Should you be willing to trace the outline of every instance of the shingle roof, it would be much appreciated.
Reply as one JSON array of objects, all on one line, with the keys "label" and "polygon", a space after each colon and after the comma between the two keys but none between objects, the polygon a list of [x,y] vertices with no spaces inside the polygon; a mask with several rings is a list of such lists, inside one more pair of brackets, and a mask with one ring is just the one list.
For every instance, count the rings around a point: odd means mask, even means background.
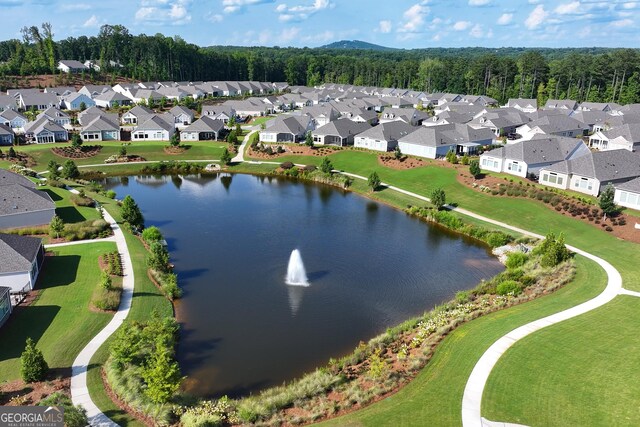
[{"label": "shingle roof", "polygon": [[150,131],[161,129],[165,130],[171,133],[173,131],[174,127],[173,123],[169,123],[161,117],[157,115],[152,115],[146,120],[140,124],[136,127],[135,131],[139,131],[143,130]]},{"label": "shingle roof", "polygon": [[572,174],[597,179],[604,184],[611,181],[634,178],[640,176],[640,155],[630,152],[624,148],[617,150],[612,150],[595,152],[591,152],[586,155],[570,160],[561,162],[544,169],[551,171]]},{"label": "shingle roof", "polygon": [[332,121],[316,129],[312,134],[321,135],[336,135],[345,138],[351,135],[359,134],[372,127],[367,123],[357,122],[347,119],[337,119],[339,120]]},{"label": "shingle roof", "polygon": [[0,264],[0,273],[9,273],[29,271],[31,270],[33,260],[36,258],[43,242],[39,238],[0,233],[0,258],[2,261]]},{"label": "shingle roof", "polygon": [[35,188],[35,183],[23,176],[4,169],[0,169],[0,186],[8,185],[13,184],[19,184],[25,187],[31,188]]},{"label": "shingle roof", "polygon": [[574,152],[579,145],[584,144],[581,140],[573,138],[555,137],[546,137],[527,141],[523,141],[492,150],[486,153],[488,156],[521,161],[531,164],[558,162],[564,161],[570,154]]},{"label": "shingle roof", "polygon": [[630,181],[620,184],[616,185],[615,188],[621,190],[632,192],[640,194],[640,178],[637,178]]},{"label": "shingle roof", "polygon": [[394,122],[389,122],[378,125],[367,130],[358,135],[360,137],[366,137],[388,141],[397,140],[407,135],[417,128],[401,121],[392,121]]},{"label": "shingle roof", "polygon": [[55,205],[48,193],[17,184],[10,184],[0,187],[0,216],[7,215],[12,215],[20,213],[40,211],[44,210],[55,209]]},{"label": "shingle roof", "polygon": [[213,119],[207,116],[202,116],[202,117],[183,129],[182,132],[218,132],[224,128],[224,124],[221,120]]}]

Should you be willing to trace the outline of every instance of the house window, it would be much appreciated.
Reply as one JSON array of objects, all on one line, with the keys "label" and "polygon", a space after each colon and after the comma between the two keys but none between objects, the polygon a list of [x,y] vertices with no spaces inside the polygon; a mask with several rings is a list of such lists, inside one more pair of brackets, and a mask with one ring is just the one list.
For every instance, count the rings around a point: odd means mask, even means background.
[{"label": "house window", "polygon": [[635,206],[640,206],[640,195],[636,194],[637,193],[632,193],[625,191],[621,191],[620,196],[620,202]]},{"label": "house window", "polygon": [[554,184],[562,185],[563,183],[563,177],[559,176],[555,173],[551,173],[547,174],[545,173],[543,176],[543,181]]},{"label": "house window", "polygon": [[496,160],[485,158],[483,158],[482,161],[482,166],[489,168],[497,169],[498,167],[498,161]]},{"label": "house window", "polygon": [[521,173],[522,169],[522,166],[517,162],[511,162],[510,164],[509,162],[507,169],[510,171],[512,171],[517,173]]},{"label": "house window", "polygon": [[587,178],[581,178],[577,180],[576,179],[575,186],[577,188],[591,190],[593,189],[593,185],[589,179]]}]

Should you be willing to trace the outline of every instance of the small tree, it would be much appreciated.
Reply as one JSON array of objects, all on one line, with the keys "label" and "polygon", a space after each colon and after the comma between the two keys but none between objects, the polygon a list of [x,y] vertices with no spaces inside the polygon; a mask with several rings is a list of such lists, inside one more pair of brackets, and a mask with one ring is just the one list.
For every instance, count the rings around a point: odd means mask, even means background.
[{"label": "small tree", "polygon": [[54,215],[50,222],[49,227],[49,233],[52,237],[59,238],[60,233],[64,230],[64,223],[62,219],[58,216]]},{"label": "small tree", "polygon": [[76,133],[73,133],[71,139],[71,147],[77,150],[82,146],[82,140],[80,136]]},{"label": "small tree", "polygon": [[431,203],[439,210],[446,204],[446,195],[443,189],[439,188],[433,190],[430,196]]},{"label": "small tree", "polygon": [[314,143],[312,134],[311,132],[307,132],[305,138],[305,145],[311,148],[315,147],[314,146]]},{"label": "small tree", "polygon": [[87,107],[85,102],[83,101],[82,101],[79,106],[80,111],[85,111]]},{"label": "small tree", "polygon": [[59,167],[60,166],[54,159],[50,160],[47,166],[47,169],[49,173],[49,178],[51,179],[55,179],[59,178],[60,174]]},{"label": "small tree", "polygon": [[16,152],[13,147],[10,147],[8,151],[8,158],[11,159],[15,158],[17,157]]},{"label": "small tree", "polygon": [[170,139],[170,146],[174,147],[178,147],[180,144],[180,136],[179,132],[174,132]]},{"label": "small tree", "polygon": [[446,159],[449,163],[456,164],[458,163],[458,158],[456,153],[454,152],[456,151],[448,151],[446,155]]},{"label": "small tree", "polygon": [[320,166],[321,171],[326,174],[330,174],[332,172],[333,168],[333,166],[331,162],[328,157],[324,157],[322,162]]},{"label": "small tree", "polygon": [[233,116],[228,120],[227,125],[229,128],[233,128],[235,126],[236,122],[235,116]]},{"label": "small tree", "polygon": [[241,135],[242,133],[242,128],[240,124],[241,123],[236,123],[235,127],[236,135]]},{"label": "small tree", "polygon": [[253,148],[257,147],[260,141],[260,136],[258,132],[253,132],[255,133],[251,134],[249,141],[250,142],[250,146]]},{"label": "small tree", "polygon": [[605,215],[611,216],[615,216],[619,210],[617,206],[614,201],[615,189],[610,182],[604,189],[601,193],[598,199],[599,206],[602,210]]},{"label": "small tree", "polygon": [[228,149],[226,148],[225,147],[222,153],[220,159],[223,164],[228,165],[231,163],[232,157]]},{"label": "small tree", "polygon": [[566,247],[563,234],[556,238],[554,233],[550,232],[542,243],[536,247],[535,252],[541,254],[541,265],[547,267],[553,267],[570,258],[570,252]]},{"label": "small tree", "polygon": [[470,161],[470,158],[467,153],[464,153],[464,154],[461,159],[461,164],[467,166],[465,165],[469,165]]},{"label": "small tree", "polygon": [[62,177],[68,179],[73,179],[77,178],[80,174],[78,169],[77,166],[73,160],[69,159],[64,162],[62,170]]},{"label": "small tree", "polygon": [[112,280],[110,276],[106,271],[102,271],[101,276],[100,282],[100,286],[104,289],[108,290],[111,289],[112,285]]},{"label": "small tree", "polygon": [[150,254],[147,260],[148,267],[154,270],[161,272],[165,272],[169,271],[169,255],[167,250],[161,243],[156,241],[151,243],[150,248]]},{"label": "small tree", "polygon": [[168,402],[178,390],[182,379],[177,362],[172,358],[170,350],[163,341],[159,339],[156,344],[155,348],[149,357],[146,365],[142,371],[142,377],[147,386],[144,391],[147,396],[154,402],[160,404]]},{"label": "small tree", "polygon": [[140,210],[138,206],[134,200],[129,194],[124,199],[121,206],[121,215],[124,221],[128,223],[133,227],[138,228],[142,228],[144,224],[144,219]]},{"label": "small tree", "polygon": [[397,160],[401,160],[402,156],[403,155],[399,146],[400,145],[396,145],[395,149],[394,150],[394,158]]},{"label": "small tree", "polygon": [[119,154],[121,156],[126,156],[127,154],[127,149],[125,145],[123,145],[120,147]]},{"label": "small tree", "polygon": [[167,103],[168,100],[164,95],[160,100],[159,104],[161,109],[164,109]]},{"label": "small tree", "polygon": [[159,241],[163,239],[163,237],[159,229],[155,226],[152,226],[145,228],[143,232],[142,233],[142,237],[144,241],[148,244]]},{"label": "small tree", "polygon": [[372,191],[376,191],[376,189],[380,186],[381,182],[381,181],[376,171],[374,171],[369,175],[368,180],[368,185],[371,189]]},{"label": "small tree", "polygon": [[29,383],[43,380],[49,368],[41,351],[35,347],[35,343],[31,338],[27,338],[25,349],[21,355],[20,360],[21,368],[20,366],[21,377],[25,383]]},{"label": "small tree", "polygon": [[469,171],[474,178],[475,179],[477,179],[481,174],[481,170],[479,160],[475,159],[470,162],[469,167]]},{"label": "small tree", "polygon": [[237,134],[235,130],[232,130],[227,136],[227,143],[235,145],[239,144],[238,143],[238,139]]}]

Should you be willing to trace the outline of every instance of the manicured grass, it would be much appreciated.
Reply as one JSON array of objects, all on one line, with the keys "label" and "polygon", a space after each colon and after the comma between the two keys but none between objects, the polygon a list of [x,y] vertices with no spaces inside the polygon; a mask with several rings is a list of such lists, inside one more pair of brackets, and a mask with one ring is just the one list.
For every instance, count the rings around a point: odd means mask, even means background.
[{"label": "manicured grass", "polygon": [[276,117],[274,116],[263,116],[261,117],[257,117],[252,120],[249,124],[249,125],[254,126],[258,126],[269,121],[274,119]]},{"label": "manicured grass", "polygon": [[637,404],[637,397],[640,393],[640,383],[637,379],[637,374],[640,370],[640,360],[637,353],[637,314],[640,310],[640,297],[621,296],[605,306],[578,317],[542,330],[518,342],[499,360],[488,381],[483,400],[482,412],[485,417],[491,420],[529,425],[640,425],[640,415]]},{"label": "manicured grass", "polygon": [[100,215],[96,209],[92,207],[75,206],[70,199],[71,193],[64,189],[54,187],[44,186],[39,188],[40,190],[47,192],[54,201],[56,205],[56,214],[61,217],[65,223],[75,223],[90,220],[99,219]]},{"label": "manicured grass", "polygon": [[30,306],[17,309],[0,331],[0,381],[19,379],[19,359],[27,337],[33,338],[37,343],[37,347],[41,349],[50,368],[70,368],[73,361],[81,350],[111,319],[112,315],[90,311],[89,304],[95,286],[99,283],[100,271],[97,261],[99,254],[117,249],[114,243],[102,242],[51,249],[56,253],[56,257],[47,257],[35,289],[42,290],[39,299]]},{"label": "manicured grass", "polygon": [[577,273],[575,280],[555,293],[524,304],[477,319],[458,328],[439,345],[432,359],[413,381],[390,397],[354,413],[320,424],[326,426],[422,426],[426,425],[441,426],[459,426],[461,422],[461,406],[462,396],[466,382],[476,362],[487,348],[496,340],[509,331],[532,320],[563,310],[593,297],[603,290],[606,281],[604,273],[598,265],[584,258],[576,257]]},{"label": "manicured grass", "polygon": [[[138,155],[150,161],[190,159],[196,160],[201,159],[218,159],[227,143],[213,141],[191,142],[184,144],[190,147],[183,153],[175,155],[165,153],[163,148],[169,146],[168,142],[154,141],[135,141],[126,146],[128,155]],[[49,161],[54,160],[60,164],[64,163],[67,159],[56,155],[50,149],[54,147],[67,147],[70,143],[59,143],[55,144],[34,144],[16,147],[17,151],[26,153],[32,156],[37,164],[33,169],[44,172]],[[121,141],[106,141],[95,143],[103,146],[99,154],[90,158],[74,160],[77,165],[102,164],[109,156],[118,154],[122,145]],[[0,167],[7,168],[11,165],[8,161],[0,161]]]}]

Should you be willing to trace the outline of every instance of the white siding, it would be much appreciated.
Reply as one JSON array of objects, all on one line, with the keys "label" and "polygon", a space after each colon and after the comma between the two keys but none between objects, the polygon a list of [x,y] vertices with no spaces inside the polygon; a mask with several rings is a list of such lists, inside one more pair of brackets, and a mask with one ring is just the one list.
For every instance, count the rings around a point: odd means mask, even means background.
[{"label": "white siding", "polygon": [[540,171],[539,179],[539,183],[551,187],[562,189],[567,189],[570,181],[569,176],[565,174],[553,172],[545,171],[544,169]]},{"label": "white siding", "polygon": [[480,165],[481,169],[483,169],[499,173],[502,172],[502,165],[503,161],[499,158],[495,158],[487,155],[481,155],[480,158]]},{"label": "white siding", "polygon": [[578,176],[579,175],[572,175],[571,177],[569,189],[591,195],[595,196],[599,195],[600,183],[597,179]]},{"label": "white siding", "polygon": [[615,203],[621,206],[637,210],[640,210],[640,194],[624,190],[620,190],[616,189],[614,199]]}]

